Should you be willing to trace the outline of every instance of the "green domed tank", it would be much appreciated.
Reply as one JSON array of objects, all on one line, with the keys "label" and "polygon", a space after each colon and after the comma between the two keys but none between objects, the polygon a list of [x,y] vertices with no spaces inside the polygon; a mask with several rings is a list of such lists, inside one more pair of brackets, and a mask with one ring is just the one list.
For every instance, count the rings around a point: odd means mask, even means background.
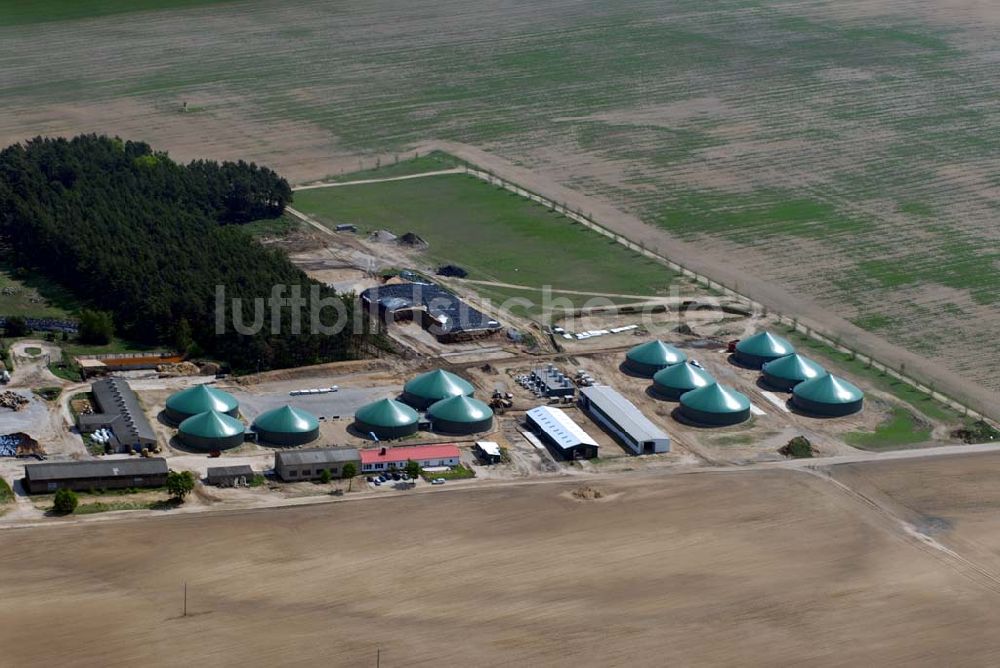
[{"label": "green domed tank", "polygon": [[462,395],[453,397],[436,402],[428,409],[427,414],[435,431],[452,434],[471,434],[489,431],[493,424],[493,411],[488,405],[476,399]]},{"label": "green domed tank", "polygon": [[812,360],[796,353],[782,357],[764,364],[762,368],[762,375],[764,380],[768,385],[777,389],[791,391],[798,383],[825,375],[827,371],[820,365]]},{"label": "green domed tank", "polygon": [[678,400],[685,393],[714,383],[715,379],[706,371],[689,363],[680,363],[668,367],[657,372],[653,377],[653,393],[660,397],[671,400]]},{"label": "green domed tank", "polygon": [[405,384],[402,399],[406,403],[415,408],[422,410],[440,400],[456,396],[471,396],[474,392],[474,387],[466,380],[452,373],[438,369],[417,376]]},{"label": "green domed tank", "polygon": [[796,352],[793,345],[785,339],[769,332],[763,331],[739,342],[736,346],[734,357],[740,363],[751,368],[760,369],[763,364]]},{"label": "green domed tank", "polygon": [[861,390],[849,382],[833,375],[829,374],[800,383],[793,389],[792,404],[803,411],[817,416],[836,417],[852,414],[861,410],[863,406],[864,394]]},{"label": "green domed tank", "polygon": [[680,398],[681,414],[688,419],[697,424],[713,426],[725,426],[737,424],[750,418],[750,401],[745,395],[733,389],[721,385],[717,382],[685,393]]},{"label": "green domed tank", "polygon": [[390,399],[383,399],[362,407],[356,412],[354,426],[358,431],[366,435],[373,433],[380,440],[398,439],[418,432],[419,415],[413,408],[401,402]]},{"label": "green domed tank", "polygon": [[193,449],[204,451],[224,450],[239,446],[244,442],[245,428],[242,422],[232,416],[212,410],[185,419],[179,426],[178,437],[183,444]]},{"label": "green domed tank", "polygon": [[293,446],[302,445],[316,440],[319,436],[319,421],[314,415],[304,410],[287,405],[263,413],[254,420],[253,428],[261,442],[281,446]]},{"label": "green domed tank", "polygon": [[686,361],[687,357],[684,353],[673,346],[659,340],[654,340],[631,348],[626,354],[625,368],[633,373],[646,377],[651,377],[657,372],[667,367]]},{"label": "green domed tank", "polygon": [[195,386],[173,394],[167,399],[164,414],[167,419],[176,425],[192,416],[211,411],[222,413],[235,417],[238,413],[239,404],[235,397],[227,392],[202,384]]}]

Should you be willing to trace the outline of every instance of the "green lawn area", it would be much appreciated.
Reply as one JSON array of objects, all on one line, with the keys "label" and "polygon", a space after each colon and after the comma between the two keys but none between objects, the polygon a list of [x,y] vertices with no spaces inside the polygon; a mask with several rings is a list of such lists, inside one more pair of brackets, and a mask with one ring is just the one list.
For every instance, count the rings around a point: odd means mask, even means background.
[{"label": "green lawn area", "polygon": [[271,237],[280,237],[285,236],[295,230],[300,228],[302,224],[296,219],[289,215],[285,215],[277,218],[256,220],[245,224],[239,228],[256,238]]},{"label": "green lawn area", "polygon": [[132,510],[144,510],[148,509],[152,506],[152,502],[116,502],[108,503],[102,502],[92,503],[79,505],[75,510],[73,514],[80,515],[92,514],[111,511]]},{"label": "green lawn area", "polygon": [[0,477],[0,504],[6,504],[14,501],[14,493],[9,483],[4,478]]},{"label": "green lawn area", "polygon": [[69,318],[74,316],[80,307],[80,303],[72,293],[38,273],[15,269],[6,263],[0,262],[0,315],[42,318]]},{"label": "green lawn area", "polygon": [[230,3],[235,0],[4,0],[0,5],[0,26],[20,25],[96,17],[140,11],[193,7],[204,5]]},{"label": "green lawn area", "polygon": [[[354,223],[364,232],[385,228],[397,234],[413,231],[430,243],[425,255],[428,264],[452,263],[467,269],[470,279],[494,281],[537,288],[548,285],[555,291],[570,290],[643,295],[663,294],[677,275],[661,265],[628,250],[607,237],[587,229],[538,204],[465,175],[443,175],[411,180],[296,192],[294,206],[326,224]],[[488,288],[493,294],[531,298],[531,291]],[[589,298],[572,295],[572,300],[579,305]],[[487,289],[476,284],[475,290]]]},{"label": "green lawn area", "polygon": [[425,472],[421,474],[424,479],[428,481],[438,478],[443,478],[446,480],[454,480],[474,478],[476,473],[471,469],[460,464],[449,470],[433,472]]},{"label": "green lawn area", "polygon": [[62,389],[60,387],[50,386],[35,388],[33,392],[47,401],[54,401],[58,399],[61,394]]},{"label": "green lawn area", "polygon": [[892,412],[892,416],[886,421],[878,426],[874,433],[862,432],[854,432],[846,435],[847,443],[858,448],[868,450],[879,450],[894,449],[926,441],[930,438],[931,428],[917,420],[912,413],[905,409],[895,408]]}]

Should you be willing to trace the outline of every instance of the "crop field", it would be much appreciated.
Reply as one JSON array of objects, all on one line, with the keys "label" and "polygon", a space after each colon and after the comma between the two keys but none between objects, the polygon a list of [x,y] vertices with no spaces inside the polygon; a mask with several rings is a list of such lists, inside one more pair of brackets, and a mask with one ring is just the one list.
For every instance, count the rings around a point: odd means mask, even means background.
[{"label": "crop field", "polygon": [[[386,229],[398,235],[413,231],[430,244],[424,255],[433,264],[455,263],[468,271],[470,279],[530,287],[534,290],[523,291],[496,286],[475,285],[476,290],[497,298],[516,296],[539,301],[541,288],[548,286],[555,292],[570,290],[645,296],[665,294],[676,275],[661,264],[649,260],[543,206],[468,175],[448,174],[404,180],[297,191],[293,206],[326,224],[353,223],[363,232]],[[587,296],[564,295],[576,303],[586,302]]]},{"label": "crop field", "polygon": [[[298,182],[357,170],[359,156],[404,154],[426,141],[441,140],[475,146],[642,218],[673,238],[696,243],[703,260],[762,279],[813,304],[816,318],[839,316],[929,360],[924,370],[944,369],[990,389],[995,401],[1000,381],[988,362],[1000,358],[1000,188],[995,171],[1000,152],[1000,71],[994,57],[1000,43],[1000,4],[975,0],[887,0],[883,2],[838,2],[834,0],[639,0],[623,3],[606,0],[362,1],[252,0],[236,3],[146,0],[137,6],[152,10],[77,20],[37,22],[50,10],[56,18],[80,15],[65,1],[27,4],[15,25],[0,20],[0,38],[7,48],[0,74],[6,112],[0,120],[0,140],[10,142],[40,133],[103,131],[151,140],[179,157],[251,158],[273,165]],[[124,7],[111,1],[90,6]]]},{"label": "crop field", "polygon": [[[1000,648],[996,586],[903,533],[898,524],[818,476],[773,470],[673,476],[626,476],[598,485],[600,500],[579,500],[579,481],[461,490],[453,482],[439,490],[376,499],[280,509],[138,517],[139,510],[114,521],[11,530],[11,539],[0,542],[0,559],[17,564],[17,576],[0,579],[0,595],[12,612],[0,627],[5,662],[18,666],[328,665],[343,666],[400,665],[498,666],[831,665],[994,665]],[[932,498],[937,516],[968,509]],[[983,507],[978,519],[996,525],[996,501]],[[40,642],[31,634],[53,624],[60,629]]]},{"label": "crop field", "polygon": [[194,7],[204,5],[228,3],[232,4],[235,0],[32,0],[28,2],[11,1],[0,4],[0,26],[10,26],[70,20],[75,20],[145,11]]}]

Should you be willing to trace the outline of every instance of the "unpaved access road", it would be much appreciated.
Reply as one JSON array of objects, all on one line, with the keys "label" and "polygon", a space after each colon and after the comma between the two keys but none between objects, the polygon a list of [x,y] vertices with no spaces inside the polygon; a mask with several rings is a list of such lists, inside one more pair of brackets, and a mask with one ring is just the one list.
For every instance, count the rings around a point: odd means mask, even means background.
[{"label": "unpaved access road", "polygon": [[[709,664],[912,665],[987,665],[1000,661],[1000,595],[955,568],[937,552],[904,535],[895,524],[821,478],[774,469],[735,475],[717,473],[624,479],[596,484],[604,498],[584,502],[573,497],[581,481],[488,489],[449,488],[393,498],[282,509],[201,514],[7,530],[0,545],[0,558],[16,576],[0,579],[6,612],[0,631],[3,663],[20,666],[63,665],[373,665],[379,649],[383,666],[467,665],[644,666]],[[188,617],[182,617],[184,582],[188,585]],[[57,627],[40,642],[38,632]]]}]

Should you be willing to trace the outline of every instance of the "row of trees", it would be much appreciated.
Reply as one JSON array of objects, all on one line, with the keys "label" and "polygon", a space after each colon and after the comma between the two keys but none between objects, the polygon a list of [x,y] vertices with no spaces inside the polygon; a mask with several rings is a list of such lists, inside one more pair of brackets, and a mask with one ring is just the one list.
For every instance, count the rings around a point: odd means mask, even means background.
[{"label": "row of trees", "polygon": [[[340,300],[348,314],[353,313],[353,299],[312,282],[281,253],[264,247],[241,229],[238,223],[281,215],[292,194],[288,183],[272,171],[253,164],[198,161],[182,166],[146,144],[87,134],[70,140],[39,138],[0,151],[0,234],[12,250],[12,259],[18,266],[42,272],[67,287],[94,308],[81,323],[81,336],[98,343],[109,339],[112,326],[119,335],[144,343],[174,345],[180,340],[229,363],[238,371],[294,366],[354,357],[369,344],[364,323],[355,331],[351,318],[339,334],[292,333],[292,314],[287,308],[282,313],[277,333],[272,333],[271,320],[257,334],[240,334],[227,320],[225,333],[217,334],[215,297],[219,286],[225,289],[227,300],[238,299],[251,310],[256,298],[268,299],[274,285],[299,286],[306,301],[303,312],[311,312],[313,299]],[[319,309],[321,325],[333,325],[334,308]]]}]

